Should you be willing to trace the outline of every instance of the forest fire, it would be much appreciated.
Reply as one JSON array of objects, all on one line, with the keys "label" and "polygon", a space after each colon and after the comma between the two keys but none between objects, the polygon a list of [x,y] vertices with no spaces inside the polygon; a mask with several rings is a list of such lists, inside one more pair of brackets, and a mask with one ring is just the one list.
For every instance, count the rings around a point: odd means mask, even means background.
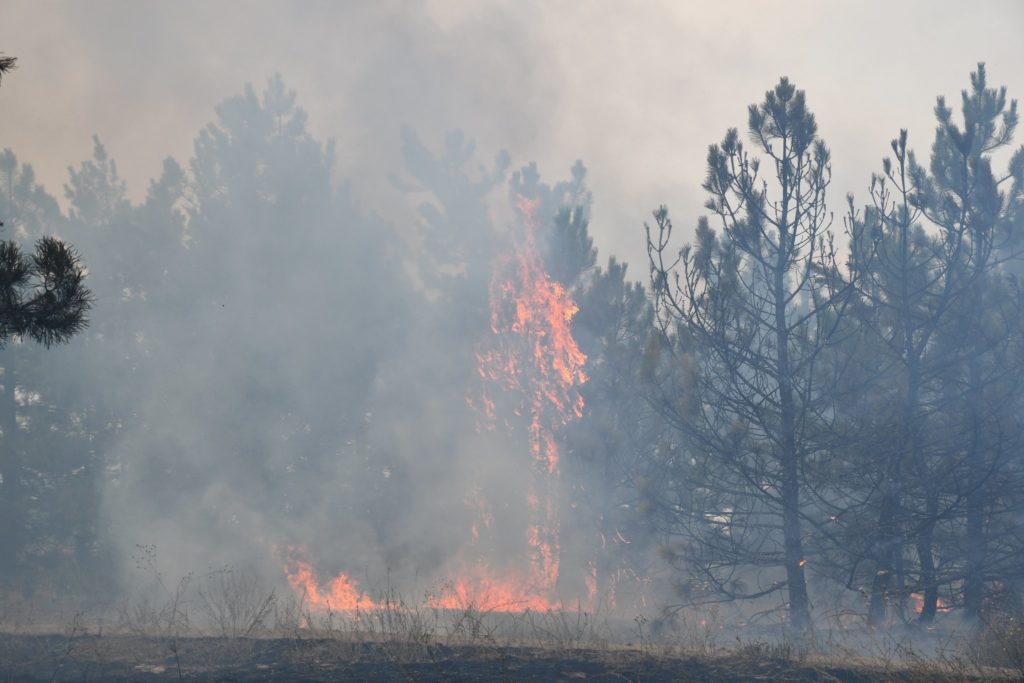
[{"label": "forest fire", "polygon": [[325,590],[321,588],[318,577],[309,562],[304,559],[304,553],[297,548],[293,547],[288,549],[284,559],[288,582],[294,591],[310,608],[321,611],[332,611],[349,612],[361,609],[373,609],[376,605],[369,597],[361,593],[347,574],[341,572],[333,578]]},{"label": "forest fire", "polygon": [[537,201],[519,196],[516,205],[523,222],[522,242],[512,256],[496,264],[490,288],[492,346],[478,355],[481,378],[522,399],[513,413],[528,420],[527,431],[533,464],[530,489],[527,495],[531,518],[526,538],[530,553],[529,584],[536,595],[554,599],[559,569],[559,542],[558,495],[559,455],[554,433],[556,429],[582,414],[583,399],[577,388],[588,379],[582,368],[586,359],[571,335],[571,321],[578,309],[562,285],[552,280],[545,272],[537,244]]},{"label": "forest fire", "polygon": [[[925,598],[922,593],[914,592],[909,595],[914,613],[919,614],[923,612],[925,604]],[[942,598],[937,598],[936,603],[936,611],[940,613],[950,612],[950,608]]]},{"label": "forest fire", "polygon": [[[584,400],[577,388],[588,380],[583,368],[586,358],[572,337],[571,322],[578,308],[564,287],[546,274],[536,236],[540,225],[535,215],[540,201],[519,196],[515,205],[523,225],[514,250],[496,260],[489,289],[491,335],[478,349],[478,373],[484,385],[478,400],[472,401],[493,427],[498,421],[512,433],[525,432],[532,465],[524,501],[528,509],[528,521],[522,540],[525,552],[523,567],[496,567],[485,559],[461,560],[455,577],[426,602],[431,607],[454,610],[470,606],[487,611],[541,611],[562,606],[557,591],[560,564],[559,483],[559,455],[555,430],[582,415]],[[345,573],[339,574],[324,589],[310,564],[293,548],[286,557],[285,570],[292,589],[314,608],[347,611],[376,607]],[[464,552],[476,548],[491,525],[493,514],[475,488],[466,500],[475,518]],[[596,582],[591,572],[583,580],[588,589],[587,605],[595,600]],[[500,405],[510,405],[509,414],[498,415],[493,390],[508,398]]]}]

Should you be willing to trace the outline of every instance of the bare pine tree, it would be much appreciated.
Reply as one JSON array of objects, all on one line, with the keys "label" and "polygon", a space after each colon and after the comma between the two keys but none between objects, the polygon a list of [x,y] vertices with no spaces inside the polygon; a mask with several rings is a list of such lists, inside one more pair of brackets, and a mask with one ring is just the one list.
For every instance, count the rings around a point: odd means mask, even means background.
[{"label": "bare pine tree", "polygon": [[656,225],[646,229],[661,340],[650,353],[661,356],[653,403],[681,433],[689,452],[666,455],[666,462],[689,462],[689,477],[697,476],[689,504],[669,503],[662,508],[686,538],[671,551],[697,577],[700,591],[720,599],[755,598],[784,590],[790,624],[804,629],[810,622],[804,531],[810,520],[801,482],[806,462],[822,455],[829,395],[818,367],[844,313],[848,287],[840,283],[825,198],[830,179],[830,156],[802,93],[784,77],[760,104],[750,106],[748,128],[754,151],[746,150],[735,128],[708,151],[707,206],[711,216],[699,220],[695,244],[673,255],[668,251],[673,227],[664,206],[655,213]]}]

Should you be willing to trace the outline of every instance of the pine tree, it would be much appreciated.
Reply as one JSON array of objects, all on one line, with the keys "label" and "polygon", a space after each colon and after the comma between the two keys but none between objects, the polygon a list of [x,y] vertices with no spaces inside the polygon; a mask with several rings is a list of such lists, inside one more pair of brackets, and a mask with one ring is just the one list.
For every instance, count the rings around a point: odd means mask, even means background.
[{"label": "pine tree", "polygon": [[[60,223],[60,213],[56,203],[36,182],[31,166],[19,165],[13,152],[5,149],[0,155],[0,216],[17,238],[35,238],[32,252],[27,254],[17,240],[0,240],[0,347],[3,351],[3,393],[0,399],[0,513],[4,529],[0,545],[5,550],[0,565],[8,571],[23,563],[27,545],[42,542],[41,521],[47,515],[37,515],[34,528],[29,520],[42,508],[33,504],[33,492],[56,488],[54,482],[46,476],[49,461],[54,459],[56,429],[46,433],[51,442],[44,448],[39,441],[28,442],[21,438],[23,427],[30,424],[23,413],[35,395],[31,387],[22,386],[17,359],[19,345],[7,346],[12,341],[32,340],[46,348],[67,342],[86,327],[93,297],[85,282],[85,271],[74,248],[43,232]],[[0,56],[0,77],[16,67],[16,58]],[[56,517],[54,505],[48,512],[50,517]]]},{"label": "pine tree", "polygon": [[664,207],[655,212],[656,227],[647,226],[652,282],[661,340],[650,353],[668,355],[676,366],[663,372],[651,401],[685,437],[690,458],[704,472],[701,501],[691,508],[665,506],[665,512],[686,528],[687,542],[679,547],[683,562],[695,570],[702,587],[720,599],[754,598],[785,590],[789,624],[801,630],[810,624],[804,532],[808,510],[802,479],[806,464],[820,453],[824,401],[830,396],[816,364],[843,316],[847,288],[839,281],[824,195],[830,179],[830,156],[802,93],[784,77],[760,104],[750,105],[748,128],[754,151],[745,149],[735,128],[708,151],[707,207],[722,233],[716,234],[708,217],[699,219],[695,243],[673,256],[669,251],[673,226]]},{"label": "pine tree", "polygon": [[[861,478],[844,482],[848,488],[834,497],[851,503],[842,509],[844,526],[862,530],[860,539],[841,534],[850,559],[846,571],[864,558],[871,566],[868,620],[873,626],[883,623],[889,603],[902,602],[911,590],[921,590],[924,600],[921,621],[929,621],[935,616],[939,585],[932,541],[938,520],[950,512],[942,506],[950,469],[940,456],[934,415],[945,410],[936,381],[951,359],[942,355],[935,342],[949,321],[961,292],[944,256],[947,243],[923,230],[921,209],[916,206],[915,161],[905,129],[890,143],[895,157],[883,159],[883,173],[872,176],[869,192],[872,202],[859,217],[849,197],[850,267],[857,275],[859,304],[854,317],[859,326],[859,343],[871,350],[865,354],[849,348],[845,371],[851,396],[872,395],[872,402],[855,401],[843,415],[851,447],[847,449]],[[914,546],[919,564],[916,582],[909,587],[903,552],[908,543]]]},{"label": "pine tree", "polygon": [[[64,343],[87,326],[86,314],[91,304],[91,294],[84,284],[84,271],[74,249],[54,237],[42,237],[36,242],[33,254],[24,254],[19,244],[9,240],[0,242],[0,347],[5,346],[11,337],[27,337],[48,347],[57,343]],[[0,170],[6,177],[8,195],[13,193],[17,162],[11,150],[5,150],[0,160]],[[16,58],[4,57],[0,59],[0,76],[16,67]],[[38,196],[30,171],[23,171],[21,180]]]},{"label": "pine tree", "polygon": [[962,494],[964,498],[963,603],[968,617],[980,614],[986,581],[996,578],[988,574],[988,519],[993,510],[995,473],[1004,469],[1007,450],[999,423],[1011,401],[993,401],[1008,369],[999,359],[1005,356],[1006,333],[1014,330],[1019,311],[1015,293],[1006,290],[999,271],[1008,246],[1020,237],[1014,234],[1021,213],[1021,170],[1024,150],[1019,150],[1011,161],[1011,172],[999,179],[992,168],[992,154],[1009,145],[1018,122],[1017,101],[1007,101],[1006,88],[988,88],[984,63],[971,76],[971,89],[962,91],[962,125],[956,124],[943,96],[938,98],[935,111],[938,124],[928,170],[919,166],[911,169],[918,190],[913,201],[943,236],[945,266],[958,292],[956,309],[941,341],[948,352],[961,360],[947,375],[950,392],[957,396],[956,449],[951,454],[962,453]]}]

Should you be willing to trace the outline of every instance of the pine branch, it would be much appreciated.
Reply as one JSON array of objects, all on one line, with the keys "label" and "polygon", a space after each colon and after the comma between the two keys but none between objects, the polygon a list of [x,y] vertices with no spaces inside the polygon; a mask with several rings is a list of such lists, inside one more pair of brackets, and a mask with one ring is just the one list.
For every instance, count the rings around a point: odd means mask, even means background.
[{"label": "pine branch", "polygon": [[17,57],[9,57],[0,55],[0,82],[2,82],[2,76],[7,73],[17,68],[16,61],[17,63]]}]

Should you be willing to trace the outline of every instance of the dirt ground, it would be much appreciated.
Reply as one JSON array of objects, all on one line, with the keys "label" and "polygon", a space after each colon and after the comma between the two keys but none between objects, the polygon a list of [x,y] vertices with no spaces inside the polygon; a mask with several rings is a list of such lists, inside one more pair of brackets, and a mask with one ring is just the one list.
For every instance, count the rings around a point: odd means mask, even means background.
[{"label": "dirt ground", "polygon": [[635,649],[571,650],[511,646],[451,646],[390,642],[384,643],[288,638],[231,639],[225,638],[149,638],[122,636],[87,636],[0,635],[0,680],[23,683],[130,681],[145,682],[192,681],[270,682],[373,681],[729,681],[849,681],[959,681],[1014,680],[1010,673],[949,671],[920,664],[883,666],[866,663],[813,663],[804,658],[779,657],[768,653],[744,651],[714,656],[660,655]]}]

